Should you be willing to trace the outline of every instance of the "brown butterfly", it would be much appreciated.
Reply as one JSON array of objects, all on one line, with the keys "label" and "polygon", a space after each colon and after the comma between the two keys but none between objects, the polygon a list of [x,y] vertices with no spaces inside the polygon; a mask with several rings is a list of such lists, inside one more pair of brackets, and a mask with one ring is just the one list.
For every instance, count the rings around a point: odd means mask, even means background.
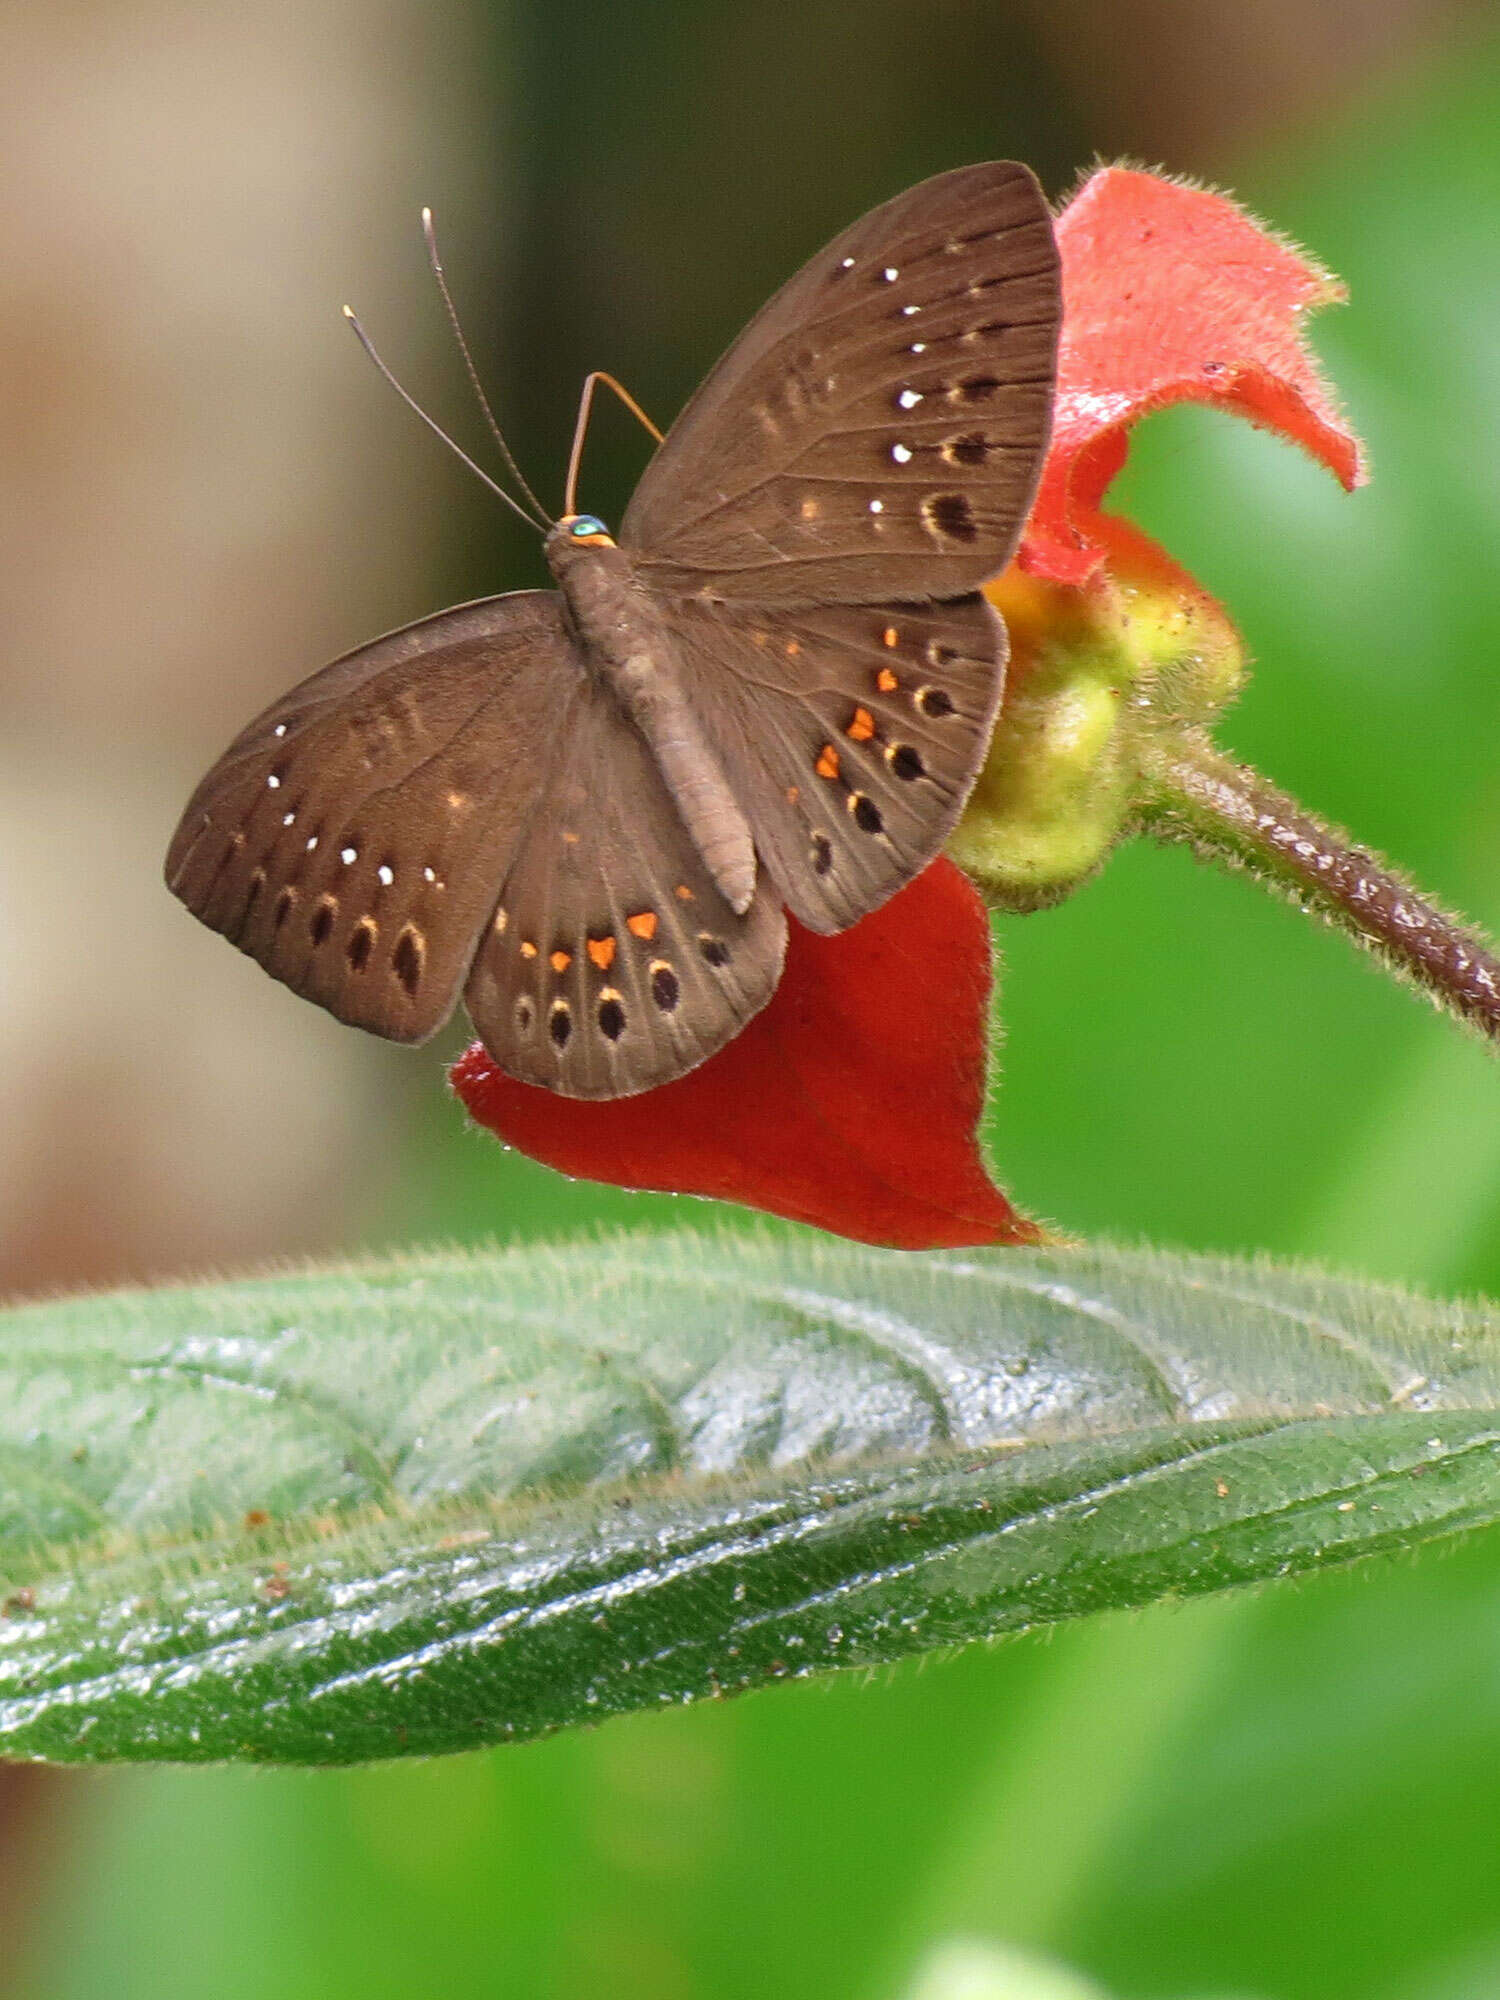
[{"label": "brown butterfly", "polygon": [[1048,436],[1060,311],[1059,267],[1048,206],[1028,169],[1002,161],[938,175],[869,213],[815,257],[755,316],[655,451],[614,539],[596,517],[572,511],[580,425],[563,516],[546,528],[545,552],[559,589],[504,595],[444,612],[368,645],[307,679],[243,731],[196,789],[169,848],[166,881],[187,907],[294,989],[355,1026],[412,1043],[434,1034],[462,996],[482,1041],[506,1073],[571,1096],[609,1099],[665,1084],[714,1054],[767,1002],[779,982],[789,910],[814,932],[838,932],[878,907],[936,856],[974,784],[1003,688],[1006,632],[977,589],[1008,562],[1033,497]]}]

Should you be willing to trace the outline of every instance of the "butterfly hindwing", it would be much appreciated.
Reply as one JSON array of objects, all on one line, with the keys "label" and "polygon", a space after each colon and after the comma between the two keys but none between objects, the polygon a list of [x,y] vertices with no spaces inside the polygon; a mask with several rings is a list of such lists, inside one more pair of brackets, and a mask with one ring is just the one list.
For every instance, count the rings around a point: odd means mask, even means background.
[{"label": "butterfly hindwing", "polygon": [[352,1024],[402,1042],[424,1040],[447,1019],[541,786],[560,712],[587,675],[554,592],[528,592],[462,606],[375,641],[303,682],[247,728],[202,781],[184,813],[167,856],[166,881],[190,910],[294,989]]},{"label": "butterfly hindwing", "polygon": [[1030,507],[1049,431],[1060,308],[1059,266],[1049,211],[1034,178],[1024,166],[1001,161],[940,175],[873,211],[812,259],[756,316],[690,401],[648,466],[622,523],[620,538],[647,584],[665,595],[771,605],[947,599],[975,589],[1006,563]]},{"label": "butterfly hindwing", "polygon": [[466,1006],[482,1039],[499,1066],[513,1077],[575,1097],[611,1099],[667,1083],[715,1053],[768,1001],[780,977],[786,942],[786,917],[763,881],[743,918],[724,900],[686,831],[645,744],[604,687],[590,684],[558,721],[558,752],[547,782],[545,810],[534,815],[509,870],[465,989]]},{"label": "butterfly hindwing", "polygon": [[881,904],[934,858],[960,813],[984,754],[1000,692],[1005,652],[1005,628],[978,594],[946,604],[832,607],[763,615],[740,607],[683,608],[674,630],[708,730],[777,892],[802,923],[819,933],[843,929]]}]

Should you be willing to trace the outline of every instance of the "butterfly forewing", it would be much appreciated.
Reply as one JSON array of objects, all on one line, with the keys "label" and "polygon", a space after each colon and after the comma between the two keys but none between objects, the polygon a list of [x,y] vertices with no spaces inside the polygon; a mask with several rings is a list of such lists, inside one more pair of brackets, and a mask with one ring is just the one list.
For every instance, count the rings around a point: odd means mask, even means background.
[{"label": "butterfly forewing", "polygon": [[1005,643],[1003,625],[978,594],[946,604],[828,607],[764,615],[738,607],[682,607],[675,629],[690,681],[713,721],[712,738],[777,891],[801,922],[820,933],[844,929],[884,901],[933,859],[957,819],[982,759],[1000,692]]},{"label": "butterfly forewing", "polygon": [[1005,565],[1030,507],[1049,430],[1060,307],[1058,262],[1049,211],[1031,173],[1015,163],[992,163],[939,176],[872,212],[822,251],[758,314],[692,399],[651,462],[625,516],[620,537],[647,583],[664,594],[773,606],[945,599],[971,591]]},{"label": "butterfly forewing", "polygon": [[466,988],[465,1003],[485,1046],[508,1075],[576,1097],[611,1099],[670,1082],[716,1052],[768,1001],[780,977],[786,939],[785,915],[762,883],[744,917],[735,916],[693,845],[644,743],[604,687],[587,688],[570,713],[548,781],[545,808],[534,815],[501,891]]},{"label": "butterfly forewing", "polygon": [[166,860],[167,883],[189,908],[279,978],[341,1019],[398,1041],[424,1040],[447,1019],[537,796],[560,718],[587,678],[555,593],[533,591],[460,607],[379,640],[306,680],[247,728],[203,780],[183,815]]}]

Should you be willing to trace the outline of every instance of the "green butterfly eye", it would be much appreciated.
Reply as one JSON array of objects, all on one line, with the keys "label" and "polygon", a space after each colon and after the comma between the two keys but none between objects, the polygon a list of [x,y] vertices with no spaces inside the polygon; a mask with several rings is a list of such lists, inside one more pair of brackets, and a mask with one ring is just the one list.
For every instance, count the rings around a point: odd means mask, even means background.
[{"label": "green butterfly eye", "polygon": [[597,536],[608,536],[608,531],[604,523],[596,517],[584,514],[579,516],[572,522],[570,532],[576,538],[585,538]]}]

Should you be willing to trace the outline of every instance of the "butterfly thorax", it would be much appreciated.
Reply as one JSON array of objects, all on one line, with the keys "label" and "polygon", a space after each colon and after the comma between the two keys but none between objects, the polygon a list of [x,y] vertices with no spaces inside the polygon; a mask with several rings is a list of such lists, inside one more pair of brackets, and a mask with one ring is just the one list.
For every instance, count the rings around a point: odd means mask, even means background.
[{"label": "butterfly thorax", "polygon": [[635,573],[631,560],[594,516],[566,516],[550,530],[544,548],[588,670],[609,689],[649,745],[685,826],[723,894],[739,914],[748,908],[755,889],[755,852],[749,826],[708,743],[684,687],[679,659],[661,608]]},{"label": "butterfly thorax", "polygon": [[581,642],[591,670],[628,702],[627,689],[649,700],[655,681],[673,676],[675,663],[663,622],[635,577],[631,560],[592,516],[566,517],[548,533],[545,555],[564,599],[571,623]]}]

